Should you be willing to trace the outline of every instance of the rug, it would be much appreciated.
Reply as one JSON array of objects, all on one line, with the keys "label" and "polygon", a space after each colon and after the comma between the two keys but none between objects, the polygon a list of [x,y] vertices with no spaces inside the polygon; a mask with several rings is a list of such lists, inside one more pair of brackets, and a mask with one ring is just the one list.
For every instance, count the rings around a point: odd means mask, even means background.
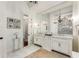
[{"label": "rug", "polygon": [[37,51],[33,53],[28,56],[24,57],[27,58],[69,58],[69,57],[59,53],[52,51],[48,51],[44,49],[41,49],[37,50]]}]

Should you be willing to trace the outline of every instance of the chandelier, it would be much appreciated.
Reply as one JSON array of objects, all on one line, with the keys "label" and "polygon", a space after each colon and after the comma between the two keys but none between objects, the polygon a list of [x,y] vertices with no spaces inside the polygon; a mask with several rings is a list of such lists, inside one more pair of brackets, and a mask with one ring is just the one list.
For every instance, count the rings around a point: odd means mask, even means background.
[{"label": "chandelier", "polygon": [[61,23],[62,22],[61,13],[59,13],[58,22]]}]

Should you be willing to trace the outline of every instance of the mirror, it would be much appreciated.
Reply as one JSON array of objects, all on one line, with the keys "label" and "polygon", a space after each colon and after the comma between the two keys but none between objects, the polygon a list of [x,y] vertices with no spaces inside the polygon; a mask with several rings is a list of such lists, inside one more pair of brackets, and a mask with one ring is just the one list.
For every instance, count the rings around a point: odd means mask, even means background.
[{"label": "mirror", "polygon": [[34,33],[37,34],[35,33],[41,34],[39,33],[43,34],[47,33],[48,29],[48,23],[49,17],[48,19],[48,14],[43,14],[39,13],[41,14],[37,14],[36,19],[38,19],[34,21],[33,24],[37,24],[33,26],[34,28]]},{"label": "mirror", "polygon": [[69,14],[68,16],[64,16],[62,19],[62,22],[60,23],[58,23],[58,34],[61,34],[64,35],[62,34],[71,35],[73,34],[73,30],[71,29],[73,29],[72,25],[73,27],[71,16]]}]

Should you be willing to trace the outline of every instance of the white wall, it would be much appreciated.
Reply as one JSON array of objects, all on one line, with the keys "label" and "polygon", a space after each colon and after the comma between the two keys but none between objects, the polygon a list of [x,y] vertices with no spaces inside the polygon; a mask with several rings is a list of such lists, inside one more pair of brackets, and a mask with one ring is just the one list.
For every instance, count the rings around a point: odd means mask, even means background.
[{"label": "white wall", "polygon": [[[0,36],[1,36],[5,39],[1,40],[3,41],[2,44],[3,49],[2,47],[2,53],[0,53],[1,54],[5,54],[5,57],[7,52],[10,53],[11,52],[13,48],[13,43],[12,45],[13,41],[12,43],[13,35],[13,34],[17,32],[20,39],[20,48],[24,47],[23,46],[23,27],[22,29],[23,26],[22,25],[23,21],[22,23],[23,18],[23,14],[27,12],[28,14],[27,10],[28,12],[27,8],[27,4],[26,6],[25,2],[17,2],[19,1],[15,2],[10,2],[6,1],[8,2],[0,2]],[[7,29],[7,17],[15,18],[21,20],[21,28],[19,29]],[[1,51],[1,47],[0,49]],[[0,44],[1,44],[1,43],[0,42]]]},{"label": "white wall", "polygon": [[[2,36],[3,37],[3,40],[0,40],[0,57],[4,57],[2,55],[5,54],[4,52],[7,52],[5,50],[6,47],[4,47],[6,44],[5,43],[6,42],[5,34],[7,34],[4,31],[6,31],[6,28],[5,28],[6,27],[6,20],[5,20],[5,7],[4,6],[6,6],[4,5],[6,3],[0,2],[0,36]],[[4,51],[4,52],[3,52]]]},{"label": "white wall", "polygon": [[[21,4],[19,1],[19,3],[17,2],[7,2],[6,5],[6,13],[7,11],[6,15],[7,13],[6,17],[16,18],[20,20],[22,20],[22,15],[19,7],[21,6],[17,6]],[[21,24],[21,29],[8,29],[7,28],[6,33],[8,33],[6,39],[7,37],[7,45],[8,49],[7,47],[8,54],[9,53],[13,51],[13,34],[17,32],[19,37],[20,37],[20,40],[24,39],[21,37],[23,36],[22,33],[22,26]],[[22,24],[22,21],[21,22]],[[21,43],[21,45],[22,45],[22,44]]]}]

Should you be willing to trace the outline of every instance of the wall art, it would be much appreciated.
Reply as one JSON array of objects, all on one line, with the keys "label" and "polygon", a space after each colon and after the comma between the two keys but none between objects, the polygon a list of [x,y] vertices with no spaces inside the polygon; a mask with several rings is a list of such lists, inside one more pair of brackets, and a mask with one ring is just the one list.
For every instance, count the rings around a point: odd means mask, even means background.
[{"label": "wall art", "polygon": [[10,29],[17,29],[21,28],[21,21],[17,19],[13,18],[7,18],[7,28]]}]

